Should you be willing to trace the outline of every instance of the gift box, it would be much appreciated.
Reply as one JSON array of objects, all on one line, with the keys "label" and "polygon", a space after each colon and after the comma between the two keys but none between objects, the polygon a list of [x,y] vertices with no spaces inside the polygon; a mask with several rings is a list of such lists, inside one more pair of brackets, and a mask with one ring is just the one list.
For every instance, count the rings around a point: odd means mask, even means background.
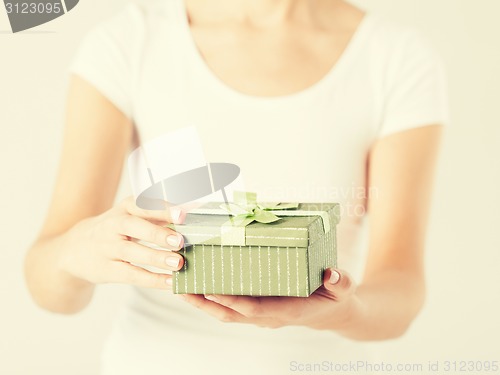
[{"label": "gift box", "polygon": [[313,293],[322,283],[323,272],[327,268],[336,267],[336,226],[339,221],[339,207],[338,203],[257,204],[254,195],[247,195],[244,205],[232,204],[208,203],[202,207],[189,212],[183,225],[171,226],[185,237],[185,247],[179,252],[185,259],[183,269],[173,273],[173,291],[177,294],[214,294],[264,296],[289,296],[306,297]]}]

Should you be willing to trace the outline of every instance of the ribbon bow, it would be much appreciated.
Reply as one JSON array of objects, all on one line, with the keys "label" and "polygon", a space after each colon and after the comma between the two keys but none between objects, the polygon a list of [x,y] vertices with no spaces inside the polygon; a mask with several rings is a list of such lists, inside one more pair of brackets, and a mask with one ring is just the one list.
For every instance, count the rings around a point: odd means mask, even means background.
[{"label": "ribbon bow", "polygon": [[241,192],[235,191],[233,197],[234,203],[226,203],[219,206],[228,213],[234,217],[230,219],[232,225],[245,227],[254,221],[267,224],[280,220],[281,218],[269,211],[293,209],[297,209],[299,205],[296,203],[281,203],[277,202],[261,203],[257,203],[257,197],[256,193],[248,192]]}]

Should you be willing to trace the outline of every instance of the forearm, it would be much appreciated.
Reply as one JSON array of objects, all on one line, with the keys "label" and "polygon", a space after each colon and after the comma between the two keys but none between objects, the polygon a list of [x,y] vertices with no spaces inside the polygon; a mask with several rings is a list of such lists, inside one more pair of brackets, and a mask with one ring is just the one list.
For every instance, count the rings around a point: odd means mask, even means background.
[{"label": "forearm", "polygon": [[87,306],[92,298],[94,289],[94,285],[88,282],[70,275],[60,267],[62,254],[66,250],[67,242],[67,232],[47,239],[42,239],[36,242],[27,254],[25,261],[25,276],[28,288],[33,298],[37,304],[43,308],[53,312],[65,314],[70,314],[78,312]]},{"label": "forearm", "polygon": [[357,340],[382,340],[396,338],[403,335],[422,307],[425,296],[425,287],[423,281],[419,278],[401,271],[387,272],[380,276],[367,280],[358,287],[352,299],[346,309],[346,321],[335,330],[346,337]]}]

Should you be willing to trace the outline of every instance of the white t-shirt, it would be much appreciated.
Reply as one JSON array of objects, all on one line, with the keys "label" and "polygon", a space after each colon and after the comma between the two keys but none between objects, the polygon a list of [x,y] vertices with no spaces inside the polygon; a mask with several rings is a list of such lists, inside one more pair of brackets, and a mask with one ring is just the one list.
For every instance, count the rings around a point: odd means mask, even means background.
[{"label": "white t-shirt", "polygon": [[[238,165],[244,173],[246,190],[257,192],[261,201],[339,201],[343,209],[342,221],[338,228],[338,265],[359,279],[364,263],[363,235],[366,224],[364,219],[366,158],[371,145],[381,137],[423,125],[448,123],[448,112],[444,74],[440,58],[417,32],[409,28],[391,25],[370,13],[365,17],[340,59],[322,79],[308,88],[290,95],[275,97],[258,97],[240,93],[217,78],[204,62],[191,36],[182,0],[151,0],[128,6],[118,14],[97,27],[86,36],[69,70],[84,78],[93,85],[135,123],[142,142],[187,125],[196,124],[208,161],[222,161]],[[222,323],[166,292],[131,288],[131,297],[117,319],[103,355],[103,374],[274,374],[298,373],[299,364],[326,361],[365,360],[361,344],[342,338],[334,333],[294,327],[272,330],[247,325]]]}]

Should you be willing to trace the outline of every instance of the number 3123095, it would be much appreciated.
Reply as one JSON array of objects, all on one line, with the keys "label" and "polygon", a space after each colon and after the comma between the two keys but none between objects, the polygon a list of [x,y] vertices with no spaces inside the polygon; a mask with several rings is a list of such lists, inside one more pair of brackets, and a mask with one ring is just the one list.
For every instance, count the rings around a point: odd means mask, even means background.
[{"label": "number 3123095", "polygon": [[6,9],[8,14],[14,13],[19,14],[50,14],[52,13],[57,14],[62,13],[61,3],[37,3],[31,2],[33,3],[5,3]]}]

